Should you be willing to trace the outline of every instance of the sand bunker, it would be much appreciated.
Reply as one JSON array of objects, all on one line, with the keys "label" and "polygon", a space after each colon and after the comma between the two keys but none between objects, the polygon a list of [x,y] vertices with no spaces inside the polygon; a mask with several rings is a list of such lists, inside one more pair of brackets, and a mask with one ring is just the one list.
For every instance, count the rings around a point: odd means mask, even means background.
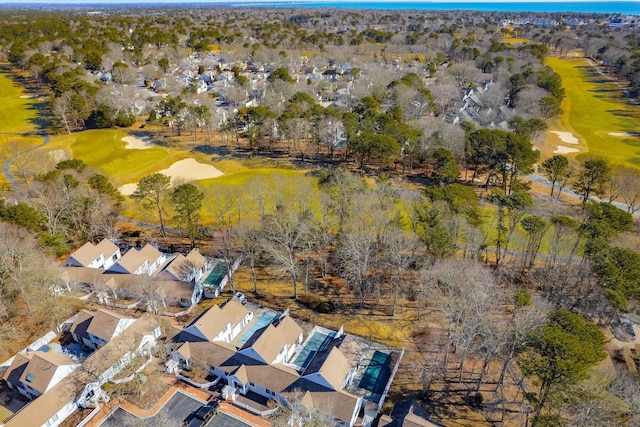
[{"label": "sand bunker", "polygon": [[147,149],[151,148],[156,145],[150,142],[149,143],[149,138],[145,137],[141,138],[132,136],[122,137],[121,139],[128,144],[123,148],[128,149]]},{"label": "sand bunker", "polygon": [[620,137],[624,137],[633,136],[633,134],[629,132],[609,132],[608,134],[611,136]]},{"label": "sand bunker", "polygon": [[[186,182],[212,178],[215,178],[223,175],[223,173],[213,166],[199,162],[191,157],[177,162],[173,164],[168,168],[157,172],[171,177],[171,186]],[[137,183],[130,183],[119,187],[119,191],[125,195],[131,195],[137,188]]]},{"label": "sand bunker", "polygon": [[570,144],[579,144],[579,140],[570,132],[552,131],[551,132],[551,133],[555,134],[560,138],[562,142]]},{"label": "sand bunker", "polygon": [[558,147],[554,152],[554,153],[559,154],[566,154],[578,152],[580,151],[579,149],[558,145]]},{"label": "sand bunker", "polygon": [[126,184],[119,187],[118,189],[120,193],[126,196],[133,194],[137,188],[137,183],[129,183],[131,184]]}]

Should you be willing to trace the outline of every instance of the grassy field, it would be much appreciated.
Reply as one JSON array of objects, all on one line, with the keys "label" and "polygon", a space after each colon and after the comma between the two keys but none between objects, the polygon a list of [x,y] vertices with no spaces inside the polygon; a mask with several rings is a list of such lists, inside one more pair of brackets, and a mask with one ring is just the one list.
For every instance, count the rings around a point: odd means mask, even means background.
[{"label": "grassy field", "polygon": [[36,130],[36,125],[34,122],[38,113],[34,100],[27,97],[22,88],[14,84],[11,78],[5,72],[0,72],[0,99],[2,99],[2,103],[0,103],[0,132],[24,133],[31,132]]},{"label": "grassy field", "polygon": [[[600,75],[585,58],[565,58],[551,57],[547,59],[547,64],[562,77],[567,96],[562,105],[564,112],[560,118],[550,125],[550,131],[558,131],[571,132],[581,143],[574,148],[580,148],[581,152],[577,156],[583,156],[586,149],[590,155],[604,155],[614,163],[640,168],[640,138],[637,132],[640,127],[640,108],[629,103],[619,86]],[[552,148],[554,142],[559,142],[551,135]],[[543,154],[551,155],[548,147]]]}]

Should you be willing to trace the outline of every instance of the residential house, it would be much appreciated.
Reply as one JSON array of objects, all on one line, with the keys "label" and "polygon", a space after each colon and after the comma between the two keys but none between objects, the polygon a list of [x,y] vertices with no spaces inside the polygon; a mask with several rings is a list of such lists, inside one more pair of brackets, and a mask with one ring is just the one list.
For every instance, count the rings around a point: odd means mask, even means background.
[{"label": "residential house", "polygon": [[79,267],[86,267],[102,269],[108,269],[121,258],[121,253],[119,247],[107,239],[104,239],[96,245],[90,242],[88,242],[72,254],[66,259],[64,264],[68,266]]},{"label": "residential house", "polygon": [[205,272],[210,267],[210,262],[196,249],[192,249],[187,255],[186,257],[179,253],[165,268],[159,276],[160,277],[164,277],[169,280],[174,280],[188,282],[201,280]]},{"label": "residential house", "polygon": [[215,305],[200,315],[189,325],[183,331],[205,341],[221,341],[230,343],[249,322],[253,317],[253,313],[247,310],[243,304],[236,298],[232,298],[222,306]]},{"label": "residential house", "polygon": [[159,267],[165,260],[165,256],[155,248],[149,244],[146,244],[143,248],[139,249],[133,248],[128,251],[115,263],[107,270],[114,273],[128,274],[153,275]]},{"label": "residential house", "polygon": [[113,338],[118,335],[136,321],[134,319],[124,316],[110,310],[103,309],[99,309],[93,313],[87,310],[82,310],[78,315],[70,330],[75,341],[95,350],[103,346]]},{"label": "residential house", "polygon": [[149,354],[160,334],[160,328],[150,314],[144,314],[122,333],[107,343],[84,361],[81,369],[76,369],[56,384],[46,389],[43,394],[9,418],[6,423],[5,427],[43,427],[58,426],[76,410],[80,407],[87,408],[95,405],[100,401],[109,401],[109,398],[101,386],[119,373],[139,354]]},{"label": "residential house", "polygon": [[53,352],[33,351],[26,350],[17,354],[14,358],[12,363],[3,377],[9,386],[30,400],[34,399],[51,389],[80,365],[79,363],[60,353]]}]

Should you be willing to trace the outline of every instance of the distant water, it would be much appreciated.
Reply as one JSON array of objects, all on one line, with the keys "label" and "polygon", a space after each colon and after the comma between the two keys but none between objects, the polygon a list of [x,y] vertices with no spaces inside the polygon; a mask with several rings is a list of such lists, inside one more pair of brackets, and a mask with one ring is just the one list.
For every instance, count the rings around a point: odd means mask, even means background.
[{"label": "distant water", "polygon": [[396,2],[392,1],[384,2],[365,2],[303,1],[291,1],[289,2],[265,2],[259,3],[251,2],[236,3],[235,6],[242,7],[298,7],[321,8],[370,9],[403,10],[462,10],[492,12],[547,12],[551,13],[562,12],[593,13],[635,15],[640,15],[640,1],[580,1],[558,2],[547,1],[543,2],[523,2],[519,1],[489,2],[422,2],[418,1],[408,2]]}]

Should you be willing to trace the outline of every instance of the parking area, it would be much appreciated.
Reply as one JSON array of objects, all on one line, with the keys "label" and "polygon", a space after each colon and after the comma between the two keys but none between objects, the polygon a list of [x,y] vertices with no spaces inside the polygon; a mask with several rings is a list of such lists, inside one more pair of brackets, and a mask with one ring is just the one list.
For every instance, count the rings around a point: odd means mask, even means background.
[{"label": "parking area", "polygon": [[[147,418],[139,418],[119,406],[100,424],[100,427],[125,427],[129,426],[144,427],[173,426],[182,426],[184,421],[188,421],[192,418],[192,414],[205,403],[204,402],[187,395],[178,390],[155,415]],[[246,427],[251,425],[239,420],[223,412],[219,412],[208,426],[215,427]]]},{"label": "parking area", "polygon": [[194,411],[205,403],[187,395],[178,390],[158,412],[155,416],[141,419],[119,407],[106,419],[99,425],[106,427],[139,426],[151,427],[160,426],[167,426],[171,425],[178,426],[182,425],[183,421],[189,417]]}]

